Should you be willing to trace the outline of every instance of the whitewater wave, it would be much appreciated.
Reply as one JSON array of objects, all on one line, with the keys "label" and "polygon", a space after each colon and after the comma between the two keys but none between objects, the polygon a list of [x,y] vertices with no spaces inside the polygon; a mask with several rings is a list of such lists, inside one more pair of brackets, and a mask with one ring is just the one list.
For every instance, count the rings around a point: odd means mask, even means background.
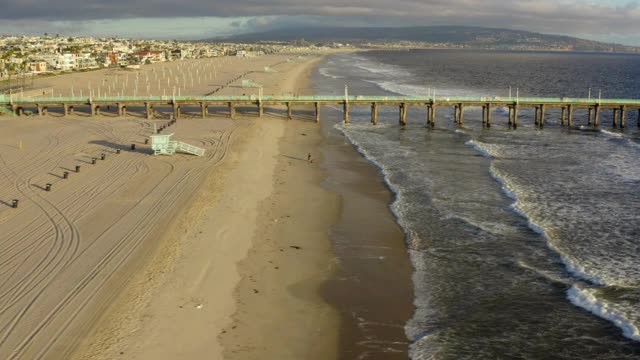
[{"label": "whitewater wave", "polygon": [[498,158],[502,157],[502,153],[499,146],[485,143],[475,140],[469,140],[464,144],[471,147],[482,154],[484,157]]},{"label": "whitewater wave", "polygon": [[622,138],[624,135],[620,133],[609,131],[604,129],[600,129],[599,132],[605,135],[617,138]]},{"label": "whitewater wave", "polygon": [[[640,318],[635,305],[626,306],[619,302],[608,302],[599,295],[600,289],[588,287],[587,285],[574,283],[567,292],[567,296],[571,303],[613,323],[622,330],[625,336],[636,341],[640,341],[640,332],[636,324],[640,323]],[[546,229],[532,218],[526,210],[526,206],[518,198],[518,192],[515,185],[506,175],[502,173],[492,164],[490,170],[492,176],[502,186],[502,190],[511,198],[516,201],[510,207],[527,221],[529,228],[543,236],[547,241],[548,247],[558,254],[566,270],[575,277],[595,286],[607,286],[605,279],[590,273],[575,260],[563,252],[556,246],[548,235]],[[493,158],[500,156],[500,150],[496,150],[496,146],[472,140],[466,143],[485,156]],[[562,279],[547,273],[541,273],[536,270],[531,269],[555,282],[559,282],[568,285],[572,283],[571,279]],[[530,268],[525,264],[519,264],[526,268]]]},{"label": "whitewater wave", "polygon": [[353,59],[355,60],[353,64],[356,67],[371,73],[388,77],[393,78],[406,77],[410,77],[412,74],[408,71],[398,66],[381,63],[372,61],[366,58],[358,56],[354,56]]},{"label": "whitewater wave", "polygon": [[637,313],[633,307],[629,308],[618,304],[609,302],[602,300],[602,296],[596,296],[601,290],[599,289],[589,288],[579,284],[574,284],[567,292],[567,297],[571,303],[584,309],[592,313],[597,316],[612,322],[623,331],[624,336],[635,341],[640,341],[640,331],[629,319],[633,318]]},{"label": "whitewater wave", "polygon": [[[560,258],[568,271],[578,278],[599,285],[605,285],[604,280],[592,274],[588,274],[586,270],[582,266],[558,249],[548,235],[544,226],[535,221],[526,210],[524,204],[522,204],[518,197],[518,192],[514,183],[510,181],[507,175],[502,173],[492,164],[490,168],[490,172],[492,176],[497,182],[501,184],[502,189],[507,196],[515,201],[511,206],[512,210],[528,221],[528,227],[545,238],[549,247],[560,256]],[[500,158],[501,151],[498,145],[487,144],[479,141],[472,140],[465,143],[485,156],[493,158]]]},{"label": "whitewater wave", "polygon": [[319,68],[318,70],[320,74],[326,77],[334,79],[343,79],[344,77],[333,74],[331,74],[329,69],[322,67],[324,68]]}]

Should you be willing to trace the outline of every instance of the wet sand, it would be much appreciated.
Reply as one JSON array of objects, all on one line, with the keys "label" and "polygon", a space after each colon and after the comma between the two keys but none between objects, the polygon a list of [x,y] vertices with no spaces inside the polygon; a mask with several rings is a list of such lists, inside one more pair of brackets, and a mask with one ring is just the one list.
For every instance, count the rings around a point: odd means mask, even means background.
[{"label": "wet sand", "polygon": [[413,285],[411,279],[413,269],[408,257],[404,234],[388,206],[393,200],[392,194],[384,182],[380,172],[359,153],[332,124],[324,124],[323,165],[327,169],[328,177],[324,183],[325,187],[341,197],[342,206],[338,220],[331,229],[330,235],[337,264],[335,274],[322,287],[323,297],[338,310],[341,317],[339,359],[408,359],[408,341],[403,327],[413,314]]}]

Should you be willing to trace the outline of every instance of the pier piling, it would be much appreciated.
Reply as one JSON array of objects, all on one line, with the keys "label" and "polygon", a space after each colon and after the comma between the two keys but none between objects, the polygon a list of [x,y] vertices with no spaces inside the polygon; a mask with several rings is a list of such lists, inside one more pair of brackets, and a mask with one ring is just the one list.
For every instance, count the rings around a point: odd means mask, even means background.
[{"label": "pier piling", "polygon": [[178,104],[174,102],[172,103],[173,115],[174,119],[175,119],[179,118],[180,114],[180,108]]},{"label": "pier piling", "polygon": [[407,125],[406,124],[406,121],[407,107],[405,103],[402,103],[400,106],[399,110],[400,114],[399,124],[403,126]]},{"label": "pier piling", "polygon": [[[236,106],[234,102],[229,102],[228,104],[229,108],[230,118],[233,119],[235,118],[236,114]],[[287,105],[289,105],[288,103]]]},{"label": "pier piling", "polygon": [[377,125],[378,121],[378,104],[375,102],[373,102],[371,106],[371,122],[373,125]]},{"label": "pier piling", "polygon": [[618,113],[618,109],[616,108],[613,109],[612,122],[612,126],[613,128],[617,128]]},{"label": "pier piling", "polygon": [[431,126],[432,128],[435,127],[436,119],[436,106],[434,103],[431,107]]},{"label": "pier piling", "polygon": [[431,107],[432,106],[428,105],[426,107],[426,123],[427,127],[431,125]]},{"label": "pier piling", "polygon": [[567,108],[567,116],[568,118],[567,125],[569,128],[572,127],[573,115],[573,107],[572,105],[568,105]]},{"label": "pier piling", "polygon": [[625,128],[626,109],[626,108],[624,105],[620,107],[620,128]]},{"label": "pier piling", "polygon": [[316,123],[319,123],[320,121],[320,104],[319,102],[315,102],[315,119]]},{"label": "pier piling", "polygon": [[146,116],[147,120],[151,120],[153,117],[153,108],[151,104],[152,103],[146,102],[145,104]]},{"label": "pier piling", "polygon": [[598,105],[597,103],[594,108],[594,119],[593,123],[594,127],[598,127],[599,125],[600,107],[599,103]]},{"label": "pier piling", "polygon": [[540,112],[539,127],[542,128],[544,127],[545,121],[545,106],[546,105],[542,104],[540,106]]},{"label": "pier piling", "polygon": [[459,109],[457,104],[455,105],[454,106],[454,123],[456,124],[458,123]]},{"label": "pier piling", "polygon": [[486,126],[489,127],[491,126],[491,106],[492,105],[488,104],[486,106]]},{"label": "pier piling", "polygon": [[486,117],[487,111],[486,113],[487,107],[488,106],[484,105],[482,107],[482,121],[483,127],[486,123]]},{"label": "pier piling", "polygon": [[349,103],[346,99],[343,103],[343,119],[345,124],[347,124],[350,122],[349,117]]}]

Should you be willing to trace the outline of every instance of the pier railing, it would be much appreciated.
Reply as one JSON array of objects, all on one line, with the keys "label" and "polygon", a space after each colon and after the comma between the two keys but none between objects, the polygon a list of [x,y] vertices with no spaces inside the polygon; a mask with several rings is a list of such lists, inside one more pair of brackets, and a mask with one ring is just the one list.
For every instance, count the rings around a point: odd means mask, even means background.
[{"label": "pier railing", "polygon": [[500,103],[506,102],[513,103],[566,104],[572,103],[577,104],[595,104],[599,103],[640,105],[640,99],[627,99],[609,98],[605,99],[589,98],[545,97],[475,97],[443,96],[431,97],[409,96],[352,96],[314,95],[297,95],[263,96],[254,95],[240,96],[114,96],[88,97],[21,97],[17,94],[12,96],[6,95],[0,95],[0,103],[20,103],[24,102],[33,103],[39,102],[44,103],[62,103],[67,102],[71,103],[110,102],[147,102],[170,101],[182,102],[187,101],[212,101],[216,102],[229,101],[279,101],[336,102],[345,100],[355,102],[416,102],[479,103],[484,102],[491,103],[495,102]]}]

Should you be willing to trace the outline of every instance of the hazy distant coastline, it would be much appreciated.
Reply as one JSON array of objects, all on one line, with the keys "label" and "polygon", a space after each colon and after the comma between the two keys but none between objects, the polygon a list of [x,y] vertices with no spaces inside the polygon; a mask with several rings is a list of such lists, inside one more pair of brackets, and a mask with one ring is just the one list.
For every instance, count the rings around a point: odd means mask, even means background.
[{"label": "hazy distant coastline", "polygon": [[[292,43],[299,46],[310,45],[328,45],[337,43],[359,47],[384,48],[459,48],[497,50],[577,51],[590,52],[603,52],[640,53],[640,47],[628,46],[612,43],[607,43],[567,36],[546,34],[517,30],[494,28],[455,26],[428,26],[424,27],[359,27],[355,28],[335,27],[295,28],[280,29],[264,32],[238,35],[224,38],[225,41],[238,42],[277,43]],[[217,41],[222,38],[214,38],[209,41]]]}]

